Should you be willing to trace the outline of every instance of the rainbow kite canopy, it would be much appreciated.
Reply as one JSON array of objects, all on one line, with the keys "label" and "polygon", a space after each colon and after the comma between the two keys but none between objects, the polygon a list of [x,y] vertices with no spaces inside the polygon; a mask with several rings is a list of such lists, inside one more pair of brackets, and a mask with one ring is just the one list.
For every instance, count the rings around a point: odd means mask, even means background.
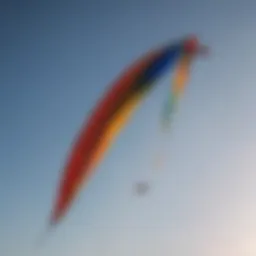
[{"label": "rainbow kite canopy", "polygon": [[147,53],[128,68],[113,84],[97,105],[74,143],[70,154],[64,167],[57,194],[55,205],[52,212],[50,223],[52,225],[56,224],[65,214],[77,195],[82,185],[88,182],[105,153],[113,143],[115,139],[136,108],[152,87],[156,86],[158,80],[170,66],[176,67],[171,94],[165,107],[164,116],[168,119],[167,117],[172,111],[183,90],[188,77],[190,64],[197,55],[206,53],[208,48],[200,45],[198,39],[194,36],[170,44],[153,50]]}]

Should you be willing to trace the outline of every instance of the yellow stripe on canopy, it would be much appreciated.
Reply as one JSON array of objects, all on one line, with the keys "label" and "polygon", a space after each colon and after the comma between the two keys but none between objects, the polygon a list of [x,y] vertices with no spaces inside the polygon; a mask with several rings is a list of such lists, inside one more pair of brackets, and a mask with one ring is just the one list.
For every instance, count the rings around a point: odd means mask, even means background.
[{"label": "yellow stripe on canopy", "polygon": [[82,187],[86,185],[94,171],[96,167],[100,162],[107,151],[112,145],[124,126],[129,120],[143,98],[145,94],[145,90],[141,93],[138,93],[133,95],[120,109],[109,123],[106,128],[104,133],[100,140],[99,144],[92,156],[89,167],[87,172],[85,172],[83,177],[75,184],[76,188],[76,191],[79,191]]},{"label": "yellow stripe on canopy", "polygon": [[104,154],[111,146],[124,126],[129,120],[141,101],[144,95],[145,95],[145,91],[141,93],[137,93],[131,97],[117,113],[109,123],[104,133],[103,137],[101,137],[100,142],[100,143],[93,156],[91,162],[90,168],[94,169],[98,163],[102,160]]}]

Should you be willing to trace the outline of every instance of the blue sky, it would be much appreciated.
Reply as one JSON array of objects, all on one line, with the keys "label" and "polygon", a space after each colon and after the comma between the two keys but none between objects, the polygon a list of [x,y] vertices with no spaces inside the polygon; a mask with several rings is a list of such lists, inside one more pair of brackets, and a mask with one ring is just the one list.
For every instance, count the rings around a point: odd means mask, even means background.
[{"label": "blue sky", "polygon": [[[0,255],[8,256],[61,255],[125,255],[230,256],[256,256],[256,207],[255,200],[256,190],[255,181],[256,123],[255,118],[256,100],[255,71],[256,57],[255,14],[256,2],[231,0],[159,1],[141,0],[124,2],[115,0],[103,1],[23,1],[1,2],[1,81],[0,106],[1,124],[0,199],[1,203],[0,220]],[[71,143],[87,114],[110,83],[126,65],[147,50],[171,39],[176,39],[190,33],[196,33],[204,43],[210,45],[212,53],[209,59],[195,61],[189,86],[179,108],[171,135],[164,143],[168,158],[160,171],[152,171],[152,159],[161,145],[162,136],[159,132],[159,116],[170,81],[169,73],[162,79],[157,88],[146,100],[125,129],[66,218],[48,238],[43,248],[35,252],[34,247],[37,238],[44,229],[51,209],[60,171]],[[146,197],[138,198],[133,196],[132,189],[134,182],[147,178],[153,179],[152,189]]]}]

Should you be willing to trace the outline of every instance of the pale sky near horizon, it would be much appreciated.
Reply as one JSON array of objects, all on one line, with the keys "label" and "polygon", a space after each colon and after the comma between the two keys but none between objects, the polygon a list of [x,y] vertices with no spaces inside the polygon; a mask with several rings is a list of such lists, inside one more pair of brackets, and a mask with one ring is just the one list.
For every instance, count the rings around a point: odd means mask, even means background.
[{"label": "pale sky near horizon", "polygon": [[[75,256],[89,255],[124,256],[159,256],[256,256],[256,121],[255,117],[256,103],[256,55],[255,16],[256,2],[232,0],[189,0],[77,1],[25,1],[1,1],[1,76],[0,109],[1,121],[0,202],[0,256],[32,256],[36,255]],[[202,42],[210,46],[211,54],[208,59],[199,59],[194,63],[190,81],[175,118],[174,126],[165,146],[167,160],[161,170],[152,172],[152,159],[163,139],[159,129],[160,114],[170,82],[170,74],[166,74],[126,127],[66,217],[47,239],[43,247],[35,251],[34,246],[39,235],[43,232],[51,209],[60,171],[72,141],[88,113],[107,86],[122,70],[138,56],[155,46],[191,33],[197,34]],[[149,177],[153,180],[152,187],[146,196],[138,198],[133,195],[134,182]]]}]

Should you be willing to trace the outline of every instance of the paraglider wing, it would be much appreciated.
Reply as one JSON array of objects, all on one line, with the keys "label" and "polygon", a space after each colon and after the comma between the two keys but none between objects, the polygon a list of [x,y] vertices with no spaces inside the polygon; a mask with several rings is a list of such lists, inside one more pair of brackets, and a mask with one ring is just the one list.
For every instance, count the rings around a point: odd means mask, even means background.
[{"label": "paraglider wing", "polygon": [[179,57],[182,49],[180,44],[176,44],[158,49],[147,54],[128,69],[107,92],[101,101],[100,101],[91,115],[87,123],[82,129],[74,144],[63,172],[62,177],[58,191],[56,203],[51,216],[50,224],[54,225],[61,219],[70,206],[82,185],[87,182],[89,178],[109,147],[121,129],[125,124],[147,91],[151,89],[156,81],[170,64],[174,64]]}]

